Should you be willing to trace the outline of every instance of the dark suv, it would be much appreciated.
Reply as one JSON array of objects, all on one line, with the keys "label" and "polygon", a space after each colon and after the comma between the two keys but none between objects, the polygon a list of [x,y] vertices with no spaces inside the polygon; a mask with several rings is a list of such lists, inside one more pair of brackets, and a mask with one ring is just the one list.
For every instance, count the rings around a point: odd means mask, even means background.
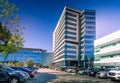
[{"label": "dark suv", "polygon": [[0,82],[14,83],[17,83],[24,82],[28,79],[26,79],[24,74],[23,73],[15,72],[14,69],[11,68],[3,65],[0,65]]}]

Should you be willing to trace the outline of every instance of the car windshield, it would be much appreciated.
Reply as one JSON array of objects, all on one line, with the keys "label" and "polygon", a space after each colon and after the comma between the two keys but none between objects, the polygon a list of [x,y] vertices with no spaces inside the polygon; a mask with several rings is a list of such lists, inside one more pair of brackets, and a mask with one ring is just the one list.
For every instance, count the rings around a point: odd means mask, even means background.
[{"label": "car windshield", "polygon": [[2,67],[5,71],[6,70],[10,72],[14,71],[15,70],[11,68],[6,66],[1,66],[1,69]]},{"label": "car windshield", "polygon": [[32,70],[26,68],[20,67],[21,70],[30,71]]},{"label": "car windshield", "polygon": [[9,67],[5,67],[7,71],[11,71],[10,72],[15,70]]}]

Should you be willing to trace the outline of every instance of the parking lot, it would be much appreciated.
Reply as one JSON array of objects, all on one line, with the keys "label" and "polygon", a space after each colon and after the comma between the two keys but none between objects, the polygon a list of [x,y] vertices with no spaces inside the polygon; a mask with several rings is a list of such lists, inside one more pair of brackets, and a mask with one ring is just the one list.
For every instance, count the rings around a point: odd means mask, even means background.
[{"label": "parking lot", "polygon": [[39,69],[37,75],[36,73],[35,78],[33,78],[27,81],[26,83],[120,83],[120,82],[114,81],[109,80],[111,79],[102,79],[95,77],[93,77],[85,75],[81,75],[72,73],[68,73],[66,72],[53,70],[47,69]]}]

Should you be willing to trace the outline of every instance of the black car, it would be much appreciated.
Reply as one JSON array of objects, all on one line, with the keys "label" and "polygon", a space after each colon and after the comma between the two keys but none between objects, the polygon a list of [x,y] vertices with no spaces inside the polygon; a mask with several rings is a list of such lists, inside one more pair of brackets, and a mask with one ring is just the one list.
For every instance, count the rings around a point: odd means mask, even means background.
[{"label": "black car", "polygon": [[12,68],[2,65],[0,65],[0,82],[14,83],[17,83],[24,82],[28,79],[26,79],[24,74],[23,73],[15,72]]},{"label": "black car", "polygon": [[24,68],[34,71],[34,73],[37,73],[38,68],[36,67],[24,67]]},{"label": "black car", "polygon": [[92,69],[88,71],[88,76],[96,76],[96,74],[101,70],[99,69]]},{"label": "black car", "polygon": [[26,69],[28,68],[20,67],[10,67],[13,68],[15,70],[23,71],[28,73],[30,77],[30,78],[34,78],[34,71],[32,70]]},{"label": "black car", "polygon": [[90,72],[94,69],[84,69],[83,67],[83,70],[78,70],[78,72],[79,74],[88,75],[89,73]]}]

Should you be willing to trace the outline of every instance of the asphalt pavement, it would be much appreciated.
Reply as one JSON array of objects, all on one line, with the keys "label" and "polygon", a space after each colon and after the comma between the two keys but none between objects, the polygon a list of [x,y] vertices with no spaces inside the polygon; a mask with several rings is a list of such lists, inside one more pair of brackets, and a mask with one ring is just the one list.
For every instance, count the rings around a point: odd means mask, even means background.
[{"label": "asphalt pavement", "polygon": [[26,83],[120,83],[120,82],[111,81],[110,79],[101,79],[96,77],[92,77],[85,75],[81,75],[72,73],[62,72],[64,71],[59,71],[48,69],[39,69],[37,75],[36,73],[35,78],[33,78],[27,81]]}]

